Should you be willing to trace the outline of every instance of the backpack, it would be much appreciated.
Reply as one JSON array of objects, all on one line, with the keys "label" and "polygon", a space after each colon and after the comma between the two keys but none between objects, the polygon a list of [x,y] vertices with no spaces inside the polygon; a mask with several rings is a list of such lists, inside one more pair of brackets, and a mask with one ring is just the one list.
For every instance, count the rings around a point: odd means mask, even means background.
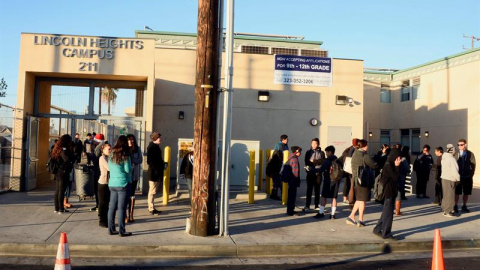
[{"label": "backpack", "polygon": [[382,174],[381,172],[375,179],[374,190],[374,198],[376,202],[384,204],[383,203],[385,198],[384,195],[384,185],[380,182]]},{"label": "backpack", "polygon": [[272,155],[267,163],[266,168],[266,175],[269,177],[273,177],[274,174],[279,172],[281,170],[282,166],[282,160],[279,154],[276,150]]},{"label": "backpack", "polygon": [[59,169],[60,165],[58,160],[53,158],[50,154],[47,162],[46,165],[46,170],[52,174],[57,174]]},{"label": "backpack", "polygon": [[284,183],[288,183],[291,175],[293,174],[292,171],[292,167],[290,166],[290,162],[291,158],[289,158],[286,163],[282,165],[280,172],[280,176],[282,180]]},{"label": "backpack", "polygon": [[330,176],[330,180],[335,182],[339,181],[343,178],[344,174],[343,166],[341,162],[341,160],[337,159],[333,161],[332,160],[332,164],[330,167],[330,172],[329,170]]}]

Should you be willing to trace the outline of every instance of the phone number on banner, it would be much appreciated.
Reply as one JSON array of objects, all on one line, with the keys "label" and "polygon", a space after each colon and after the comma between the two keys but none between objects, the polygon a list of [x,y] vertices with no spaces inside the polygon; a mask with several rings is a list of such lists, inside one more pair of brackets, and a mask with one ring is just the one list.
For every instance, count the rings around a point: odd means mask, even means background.
[{"label": "phone number on banner", "polygon": [[321,86],[332,86],[332,78],[330,74],[314,73],[310,72],[288,71],[276,70],[274,73],[274,84],[300,85]]}]

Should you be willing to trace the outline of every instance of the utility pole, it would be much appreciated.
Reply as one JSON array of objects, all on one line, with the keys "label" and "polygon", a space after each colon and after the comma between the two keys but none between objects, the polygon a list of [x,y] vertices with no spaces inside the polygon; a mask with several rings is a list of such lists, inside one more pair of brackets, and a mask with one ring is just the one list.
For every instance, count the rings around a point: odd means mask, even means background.
[{"label": "utility pole", "polygon": [[[466,36],[464,33],[463,36],[464,38],[468,38],[471,39],[471,49],[472,49],[476,48],[474,46],[475,41],[480,41],[480,38],[476,37],[472,35],[470,36]],[[464,48],[465,50],[465,47]]]},{"label": "utility pole", "polygon": [[219,39],[218,34],[219,0],[199,0],[199,4],[197,35],[195,95],[194,116],[194,151],[192,205],[192,216],[190,222],[190,229],[189,233],[196,236],[208,236],[215,234],[215,167],[216,159],[215,155],[216,137],[217,99],[218,81],[218,59]]}]

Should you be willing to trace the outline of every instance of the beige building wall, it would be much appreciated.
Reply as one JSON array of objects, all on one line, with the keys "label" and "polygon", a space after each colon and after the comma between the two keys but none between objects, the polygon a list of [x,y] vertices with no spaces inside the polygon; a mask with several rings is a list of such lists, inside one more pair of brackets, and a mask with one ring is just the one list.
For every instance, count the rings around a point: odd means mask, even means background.
[{"label": "beige building wall", "polygon": [[[260,141],[260,149],[272,149],[274,144],[278,142],[281,134],[289,135],[289,146],[298,145],[307,151],[310,147],[310,142],[312,138],[319,136],[322,148],[326,148],[328,126],[339,126],[352,127],[352,137],[363,137],[363,61],[355,60],[333,59],[333,85],[329,87],[322,87],[279,85],[273,83],[274,67],[274,56],[240,53],[234,53],[234,60],[232,130],[232,140],[253,140]],[[155,74],[156,82],[155,89],[154,120],[153,129],[159,131],[162,135],[162,145],[172,147],[173,159],[172,164],[176,164],[177,142],[178,138],[193,138],[193,115],[196,50],[157,48],[155,54]],[[335,105],[336,95],[346,95],[353,98],[357,102],[353,107]],[[258,90],[270,91],[270,102],[258,102]],[[317,126],[311,126],[308,121],[312,118],[317,118],[321,123]],[[178,119],[179,111],[185,111],[185,120]],[[340,154],[345,149],[338,149],[336,154]],[[172,169],[172,177],[177,173]],[[218,110],[223,110],[221,105]]]},{"label": "beige building wall", "polygon": [[[126,38],[111,38],[88,36],[41,34],[36,33],[22,33],[21,37],[17,99],[17,107],[20,111],[16,116],[14,140],[14,159],[22,161],[14,163],[11,183],[12,189],[19,190],[26,188],[22,185],[25,175],[25,164],[26,152],[20,149],[25,149],[26,141],[26,123],[27,115],[33,115],[35,79],[42,77],[53,77],[75,79],[87,79],[110,80],[142,82],[146,83],[145,126],[145,131],[149,134],[152,129],[154,90],[154,51],[154,40],[148,39]],[[44,172],[48,148],[44,140],[48,132],[49,119],[43,117],[40,121],[39,160],[37,169],[40,179],[36,186],[41,186],[46,183],[41,176]],[[50,100],[50,88],[42,85],[39,98],[43,102],[39,107],[45,106],[45,102]],[[85,52],[96,51],[96,53],[81,55],[72,55],[74,50]],[[91,63],[91,68],[87,67],[82,63]]]},{"label": "beige building wall", "polygon": [[[447,143],[457,144],[458,139],[467,139],[468,147],[480,160],[480,107],[479,103],[480,97],[480,49],[476,49],[405,70],[398,71],[390,74],[382,74],[374,72],[365,72],[364,77],[365,101],[365,119],[369,124],[369,129],[373,134],[372,141],[379,141],[380,129],[392,129],[392,141],[400,141],[399,129],[420,128],[420,147],[428,143],[432,149],[432,155],[435,147],[442,146],[445,150]],[[402,81],[410,79],[420,77],[420,85],[418,93],[418,99],[404,102],[400,102],[400,88]],[[391,85],[392,93],[392,103],[380,103],[380,83],[386,83]],[[478,190],[480,186],[479,167],[474,178],[474,184],[478,189],[474,191],[476,200],[480,202],[480,194]],[[434,181],[430,180],[429,185],[429,192],[432,196],[434,192]],[[425,131],[429,131],[429,137],[425,136]]]}]

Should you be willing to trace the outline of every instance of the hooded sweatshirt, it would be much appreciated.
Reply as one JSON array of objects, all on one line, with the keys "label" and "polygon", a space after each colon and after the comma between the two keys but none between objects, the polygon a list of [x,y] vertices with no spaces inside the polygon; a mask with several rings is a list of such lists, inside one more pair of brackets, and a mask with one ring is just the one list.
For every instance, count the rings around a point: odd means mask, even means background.
[{"label": "hooded sweatshirt", "polygon": [[457,161],[451,153],[443,153],[441,163],[442,168],[441,177],[443,179],[456,182],[460,180],[459,167],[457,163]]},{"label": "hooded sweatshirt", "polygon": [[397,196],[398,186],[397,182],[399,177],[400,171],[400,166],[395,166],[395,162],[396,158],[400,156],[400,150],[396,149],[392,149],[389,154],[386,162],[381,173],[380,181],[384,186],[384,192],[385,198],[393,198]]}]

